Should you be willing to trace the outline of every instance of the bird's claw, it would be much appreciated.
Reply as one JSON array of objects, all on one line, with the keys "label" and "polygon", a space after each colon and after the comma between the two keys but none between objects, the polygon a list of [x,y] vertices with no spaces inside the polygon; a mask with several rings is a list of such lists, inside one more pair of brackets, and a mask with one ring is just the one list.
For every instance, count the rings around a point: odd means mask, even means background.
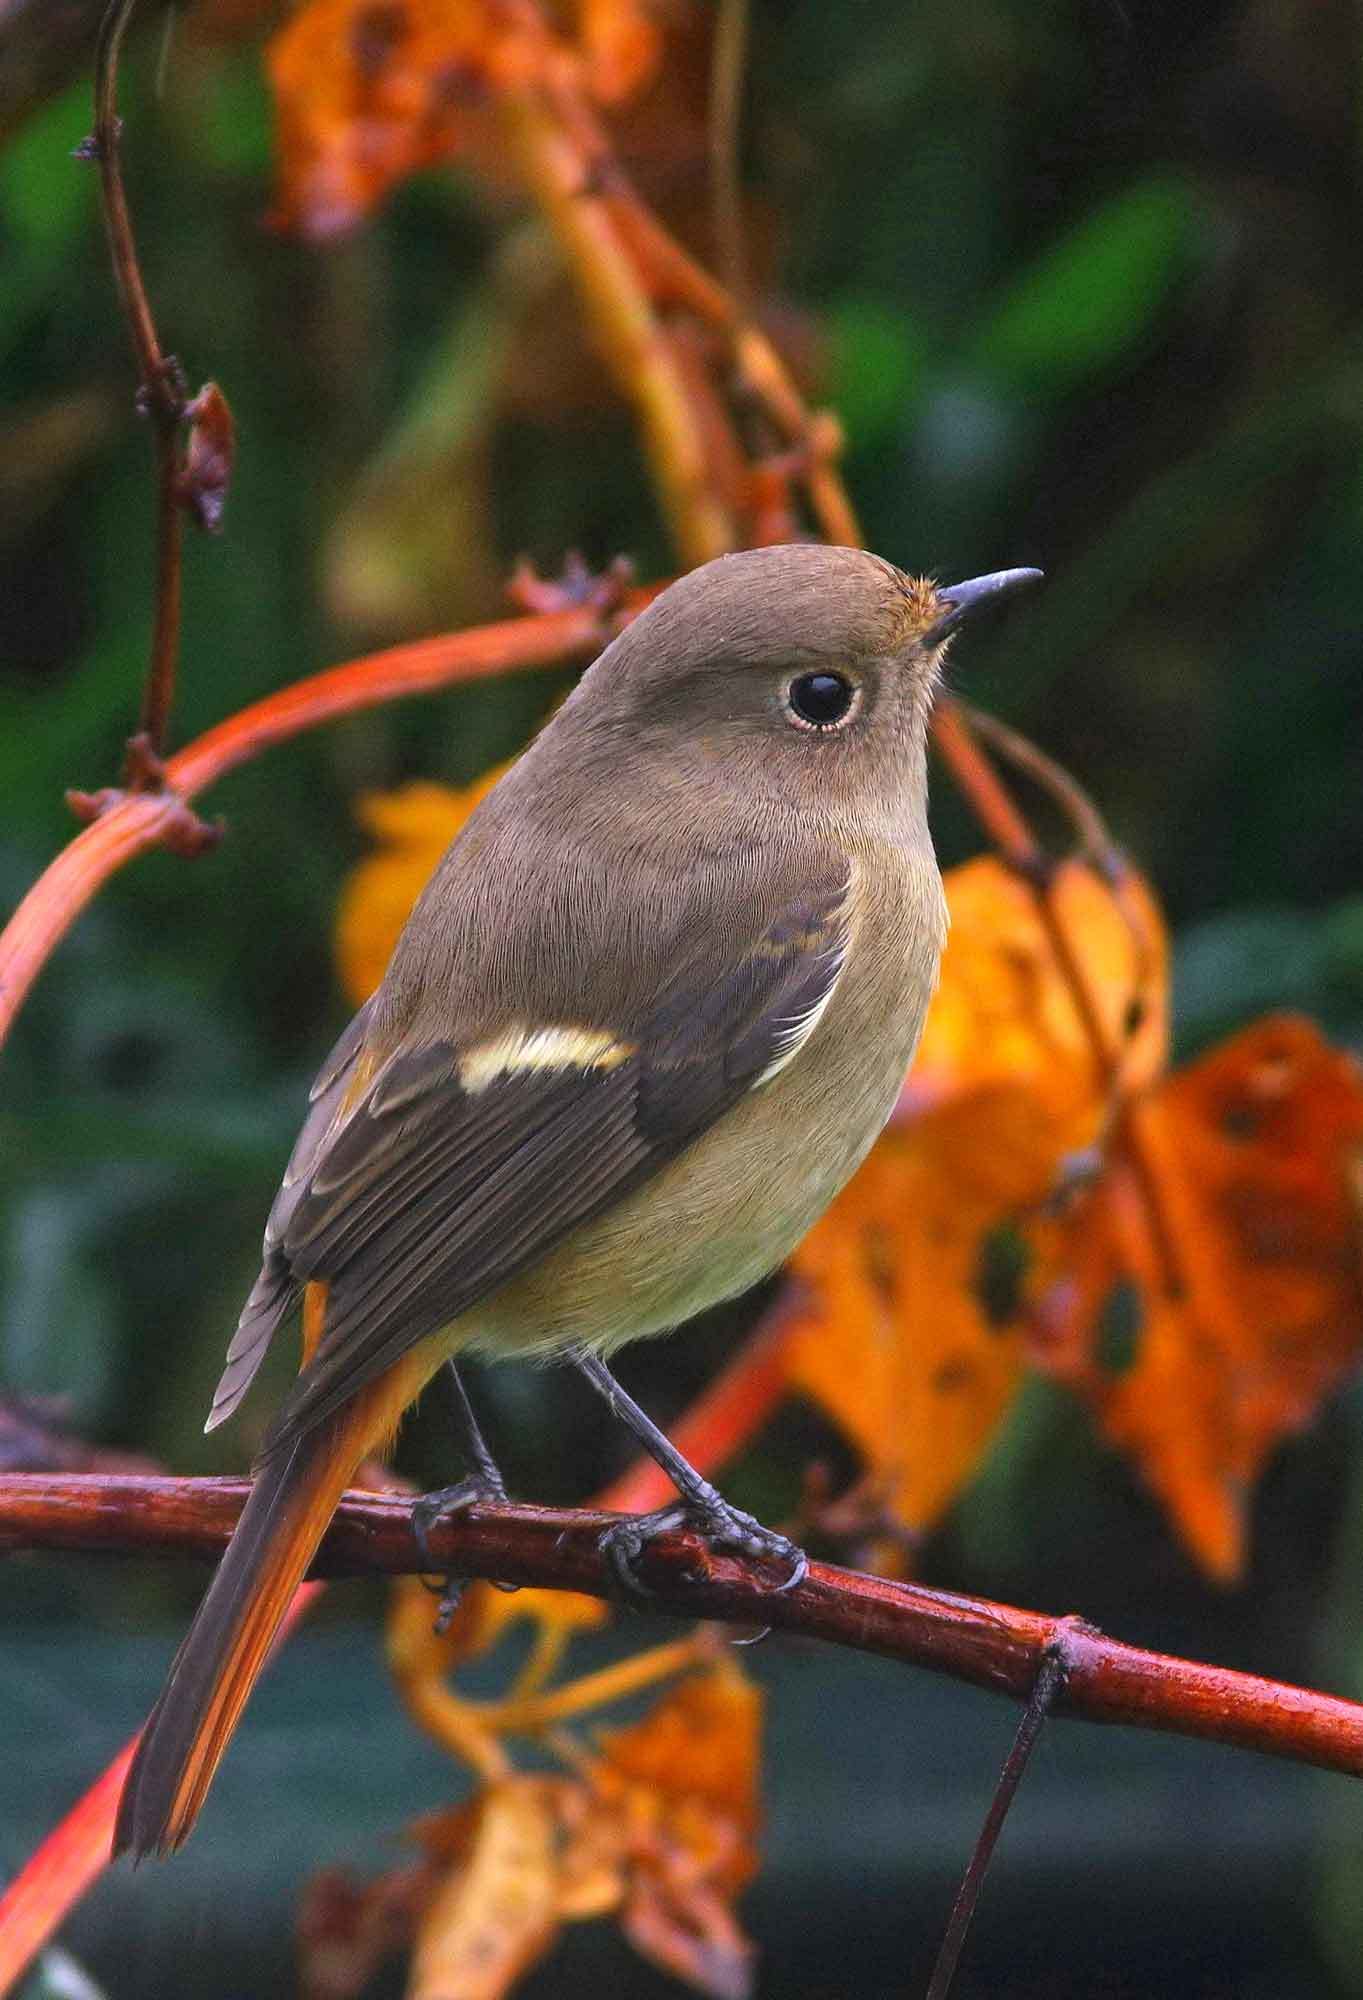
[{"label": "bird's claw", "polygon": [[626,1517],[603,1530],[598,1545],[617,1584],[627,1598],[648,1600],[656,1594],[640,1575],[639,1562],[646,1548],[661,1536],[685,1528],[698,1533],[712,1550],[738,1553],[758,1561],[782,1561],[788,1574],[772,1588],[772,1595],[784,1595],[798,1586],[808,1573],[808,1557],[790,1538],[761,1524],[752,1516],[724,1502],[695,1507],[679,1502],[647,1514]]},{"label": "bird's claw", "polygon": [[[412,1534],[427,1571],[438,1574],[438,1566],[432,1558],[428,1539],[430,1531],[443,1519],[450,1518],[478,1504],[504,1502],[508,1496],[501,1481],[474,1473],[452,1485],[423,1494],[413,1504],[411,1512]],[[469,1579],[446,1574],[433,1582],[428,1574],[421,1577],[422,1584],[440,1598],[434,1629],[438,1636],[448,1631]],[[519,1585],[498,1583],[496,1587],[508,1591],[517,1590]]]}]

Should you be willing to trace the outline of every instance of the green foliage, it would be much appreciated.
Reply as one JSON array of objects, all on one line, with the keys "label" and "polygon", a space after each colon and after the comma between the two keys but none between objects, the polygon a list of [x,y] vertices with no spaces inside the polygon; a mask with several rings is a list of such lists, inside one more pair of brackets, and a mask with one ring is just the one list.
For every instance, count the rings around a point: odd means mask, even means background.
[{"label": "green foliage", "polygon": [[1129,360],[1157,324],[1176,280],[1189,268],[1194,250],[1197,198],[1189,183],[1163,174],[1147,178],[1089,214],[1010,282],[997,305],[985,315],[968,349],[971,361],[1016,395],[1055,399],[1074,394]]}]

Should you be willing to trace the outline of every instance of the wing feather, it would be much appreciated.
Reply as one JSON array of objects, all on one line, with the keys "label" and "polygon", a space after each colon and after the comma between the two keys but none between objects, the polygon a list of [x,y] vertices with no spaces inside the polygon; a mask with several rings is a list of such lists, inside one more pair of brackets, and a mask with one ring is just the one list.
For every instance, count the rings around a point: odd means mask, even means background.
[{"label": "wing feather", "polygon": [[538,1022],[518,1024],[537,1060],[499,1070],[470,1090],[461,1084],[460,1065],[481,1042],[458,1038],[398,1048],[365,1068],[366,1028],[354,1023],[327,1066],[267,1229],[264,1265],[233,1342],[211,1420],[218,1422],[239,1403],[271,1334],[306,1279],[327,1280],[327,1314],[321,1340],[265,1441],[269,1455],[291,1446],[409,1350],[534,1263],[679,1153],[739,1099],[796,1057],[819,1019],[845,964],[851,931],[851,866],[834,860],[821,881],[792,892],[765,923],[739,909],[728,924],[684,927],[647,1004],[625,1022],[585,1024],[584,1049],[614,1035],[610,1062],[545,1063],[543,1048],[572,1050],[573,1034],[536,1038]]},{"label": "wing feather", "polygon": [[344,1115],[350,1093],[354,1090],[373,1009],[372,1000],[357,1011],[321,1067],[310,1091],[309,1107],[266,1224],[261,1272],[248,1298],[227,1353],[224,1369],[216,1389],[204,1431],[212,1431],[234,1414],[259,1369],[275,1332],[296,1304],[301,1288],[301,1276],[280,1248],[291,1219],[325,1153],[326,1143]]}]

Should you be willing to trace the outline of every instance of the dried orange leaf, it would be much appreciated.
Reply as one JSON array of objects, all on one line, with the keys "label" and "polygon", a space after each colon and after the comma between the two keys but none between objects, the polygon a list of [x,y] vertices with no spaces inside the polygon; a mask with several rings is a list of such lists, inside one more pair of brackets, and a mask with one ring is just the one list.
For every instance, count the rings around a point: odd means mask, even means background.
[{"label": "dried orange leaf", "polygon": [[[968,1093],[1027,1086],[1066,1147],[1086,1143],[1103,1098],[1089,1034],[1032,886],[998,859],[985,857],[950,871],[945,879],[951,922],[942,975],[906,1091],[906,1110],[927,1110]],[[1061,863],[1049,884],[1048,903],[1092,1002],[1106,1043],[1124,1051],[1123,1084],[1132,1091],[1160,1074],[1167,1058],[1167,943],[1157,904],[1141,878],[1129,872],[1117,891],[1080,861]]]},{"label": "dried orange leaf", "polygon": [[636,1949],[720,2000],[737,2000],[749,1990],[753,1952],[732,1914],[732,1899],[754,1871],[761,1697],[735,1662],[724,1661],[673,1686],[642,1721],[605,1737],[601,1756],[568,1777],[538,1778],[502,1772],[468,1805],[414,1828],[428,1856],[432,1892],[420,1930],[409,1990],[410,2000],[491,2000],[504,1994],[550,1944],[561,1922],[616,1914]]},{"label": "dried orange leaf", "polygon": [[1013,1395],[1022,1367],[1018,1337],[989,1316],[978,1294],[977,1277],[987,1233],[1023,1201],[1044,1191],[1052,1158],[1037,1144],[1014,1153],[993,1143],[1003,1111],[1024,1114],[1031,1108],[1021,1095],[1009,1103],[997,1097],[973,1115],[963,1111],[942,1114],[950,1129],[890,1129],[857,1176],[796,1254],[794,1269],[807,1283],[810,1307],[794,1331],[789,1349],[792,1384],[814,1398],[841,1425],[876,1475],[892,1513],[910,1529],[923,1530],[940,1516],[977,1465]]},{"label": "dried orange leaf", "polygon": [[377,852],[359,863],[347,879],[338,907],[335,944],[338,972],[344,990],[357,1005],[368,999],[379,983],[408,914],[448,844],[507,768],[502,764],[462,791],[428,782],[412,782],[392,793],[368,795],[359,802],[356,816],[379,844]]},{"label": "dried orange leaf", "polygon": [[308,0],[268,45],[268,66],[277,106],[279,173],[276,219],[320,237],[350,228],[406,176],[453,155],[470,137],[491,92],[522,80],[539,59],[546,37],[517,27],[514,10],[491,0]]},{"label": "dried orange leaf", "polygon": [[[792,1380],[838,1420],[883,1485],[892,1510],[907,1527],[920,1531],[937,1520],[973,1472],[1014,1392],[1023,1365],[1019,1340],[981,1281],[990,1234],[1046,1198],[1067,1155],[1094,1142],[1108,1099],[1091,1041],[1029,885],[998,862],[987,858],[951,872],[946,881],[952,921],[938,994],[896,1119],[849,1187],[797,1252],[793,1268],[806,1284],[811,1305],[790,1347]],[[1128,1074],[1153,1074],[1164,1056],[1164,937],[1152,897],[1130,877],[1125,909],[1088,868],[1066,863],[1055,877],[1052,904],[1113,1047],[1128,1024],[1133,995],[1143,994],[1143,1021],[1128,1045]]]},{"label": "dried orange leaf", "polygon": [[308,0],[270,43],[268,59],[278,112],[279,187],[276,219],[320,236],[352,227],[402,179],[479,142],[488,153],[487,112],[501,95],[530,85],[553,63],[580,57],[585,87],[605,103],[631,96],[655,71],[661,50],[657,28],[637,0],[582,0],[557,35],[536,8],[518,6],[511,0]]},{"label": "dried orange leaf", "polygon": [[[1359,1171],[1363,1158],[1363,1074],[1306,1020],[1281,1016],[1262,1021],[1171,1078],[1126,1113],[1103,1177],[1053,1227],[1036,1231],[1046,1273],[1033,1316],[1030,1345],[1034,1360],[1085,1398],[1112,1442],[1133,1458],[1202,1566],[1217,1578],[1233,1579],[1244,1566],[1247,1496],[1275,1444],[1310,1421],[1323,1399],[1363,1355],[1363,1259],[1360,1255]],[[1122,1309],[1131,1323],[1114,1339],[1114,1315]]]},{"label": "dried orange leaf", "polygon": [[732,1913],[732,1899],[755,1872],[762,1696],[734,1661],[721,1661],[713,1669],[675,1685],[639,1724],[606,1734],[596,1782],[602,1808],[623,1831],[627,1862],[620,1922],[637,1951],[718,2000],[741,2000],[751,1988],[753,1951]]},{"label": "dried orange leaf", "polygon": [[650,8],[638,0],[578,0],[579,39],[586,63],[587,78],[591,91],[602,103],[617,103],[629,98],[652,79],[657,70],[661,54],[661,35]]},{"label": "dried orange leaf", "polygon": [[679,1681],[638,1724],[602,1733],[601,1752],[605,1766],[619,1776],[669,1797],[698,1801],[725,1814],[733,1826],[749,1836],[756,1828],[759,1814],[759,1768],[762,1692],[734,1662],[722,1661],[715,1668]]}]

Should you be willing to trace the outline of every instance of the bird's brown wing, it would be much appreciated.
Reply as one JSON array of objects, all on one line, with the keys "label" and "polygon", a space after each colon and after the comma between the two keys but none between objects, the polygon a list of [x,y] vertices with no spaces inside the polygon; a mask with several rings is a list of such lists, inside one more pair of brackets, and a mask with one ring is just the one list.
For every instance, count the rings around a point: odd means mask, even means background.
[{"label": "bird's brown wing", "polygon": [[750,914],[681,934],[647,1006],[626,1023],[523,1023],[497,1037],[401,1048],[384,1062],[350,1107],[323,1124],[321,1106],[362,1060],[363,1033],[316,1102],[313,1156],[281,1191],[267,1238],[265,1266],[234,1341],[223,1386],[235,1406],[264,1343],[303,1282],[327,1280],[326,1325],[317,1349],[267,1437],[267,1455],[296,1442],[411,1348],[499,1288],[674,1157],[744,1095],[793,1059],[835,987],[848,948],[850,867],[839,859],[764,924]]},{"label": "bird's brown wing", "polygon": [[319,1071],[310,1092],[308,1113],[300,1130],[266,1224],[261,1272],[245,1305],[229,1348],[205,1428],[209,1432],[228,1419],[244,1398],[279,1325],[297,1300],[298,1282],[280,1248],[291,1216],[309,1185],[327,1143],[339,1128],[349,1104],[354,1102],[365,1079],[366,1036],[373,1010],[372,999],[357,1011]]}]

